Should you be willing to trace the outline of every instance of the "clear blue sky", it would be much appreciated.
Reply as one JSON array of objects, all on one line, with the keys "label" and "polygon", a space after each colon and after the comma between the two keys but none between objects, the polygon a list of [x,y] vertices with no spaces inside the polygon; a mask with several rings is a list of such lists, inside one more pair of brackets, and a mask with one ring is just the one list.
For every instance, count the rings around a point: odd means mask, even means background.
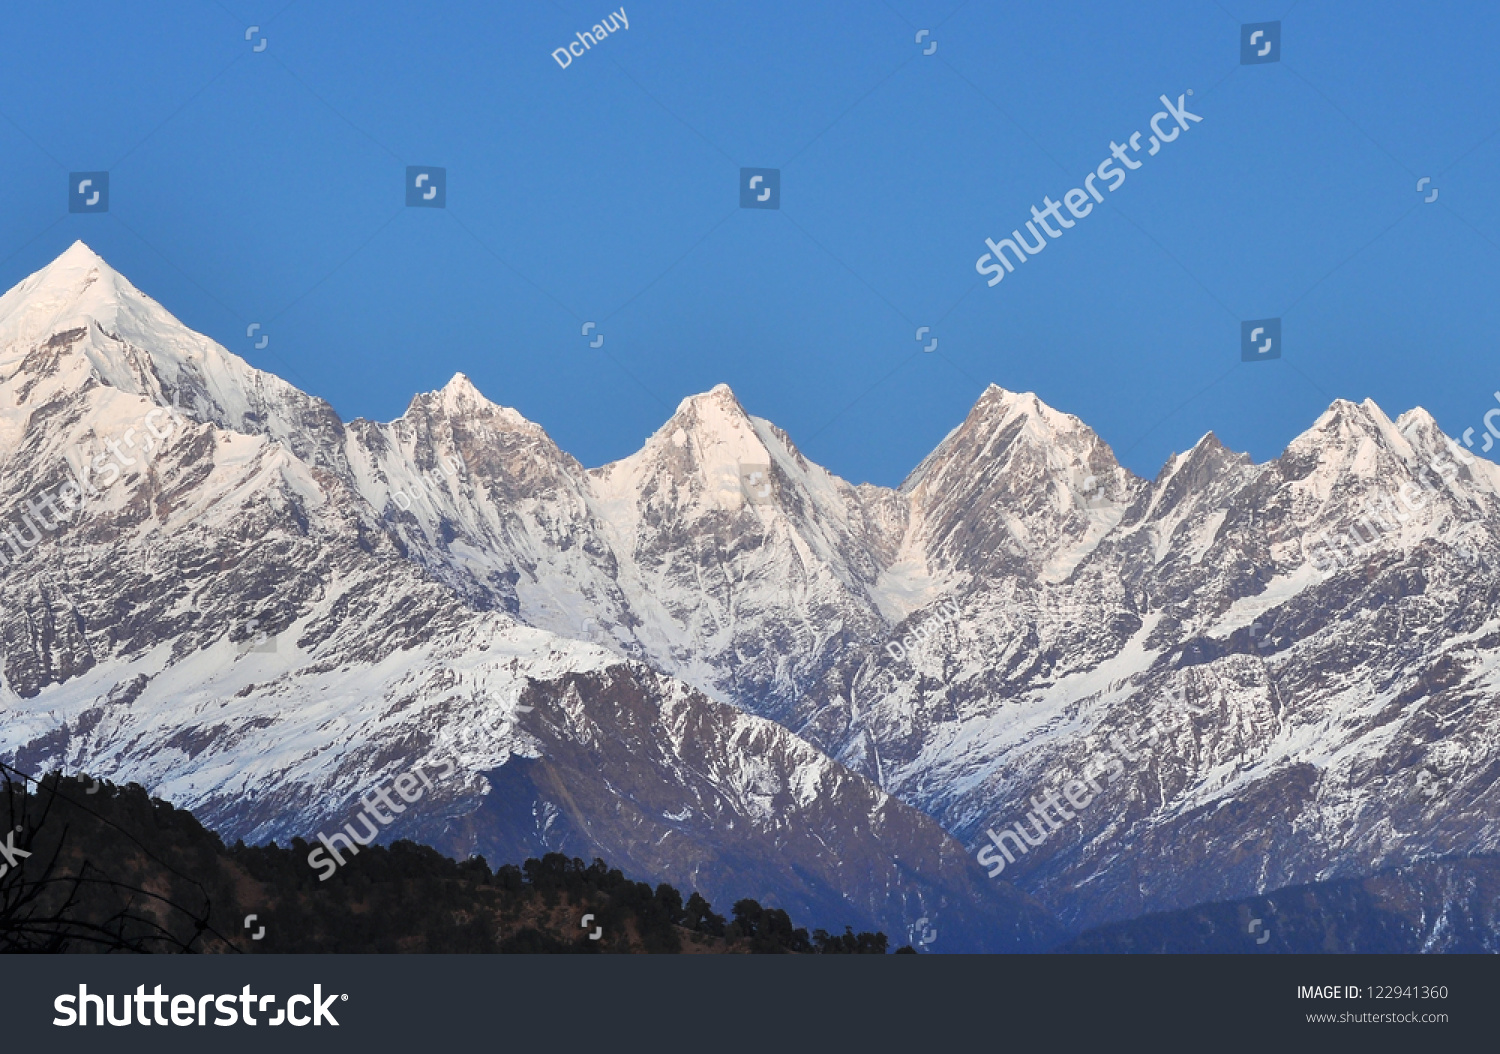
[{"label": "clear blue sky", "polygon": [[[1336,397],[1373,398],[1391,413],[1424,404],[1452,434],[1478,422],[1500,388],[1500,197],[1499,5],[1240,0],[1133,3],[626,2],[628,25],[562,70],[549,54],[610,11],[603,2],[402,4],[312,0],[92,3],[9,5],[0,93],[0,283],[9,286],[81,237],[191,326],[354,416],[388,419],[460,370],[591,466],[631,453],[683,397],[727,381],[750,410],[785,427],[808,455],[851,480],[895,484],[957,423],[988,382],[1028,391],[1092,424],[1136,472],[1149,475],[1208,430],[1259,460],[1274,456]],[[987,236],[1003,237],[1049,195],[1058,200],[1162,107],[1189,89],[1201,121],[1141,167],[1093,213],[993,289],[973,269]],[[111,212],[69,216],[65,193],[68,170],[109,170]],[[1283,317],[1283,359],[1240,365],[1240,319]],[[1282,19],[1282,63],[1239,66],[1239,23]],[[406,165],[447,167],[447,210],[404,207]],[[782,169],[780,211],[738,208],[740,167]],[[259,320],[272,342],[256,351],[244,328]],[[606,340],[597,351],[578,330],[592,319]],[[925,355],[913,331],[923,324],[941,343]],[[1430,205],[1414,186],[1425,175],[1440,192]]]}]

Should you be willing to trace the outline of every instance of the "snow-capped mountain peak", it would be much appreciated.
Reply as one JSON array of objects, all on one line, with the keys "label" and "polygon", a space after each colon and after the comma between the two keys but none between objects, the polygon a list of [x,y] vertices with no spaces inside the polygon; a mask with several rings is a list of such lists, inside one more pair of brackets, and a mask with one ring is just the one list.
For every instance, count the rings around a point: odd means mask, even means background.
[{"label": "snow-capped mountain peak", "polygon": [[457,408],[465,404],[482,403],[489,402],[467,376],[468,375],[458,371],[440,391],[445,404]]},{"label": "snow-capped mountain peak", "polygon": [[0,298],[0,391],[8,389],[12,405],[34,408],[79,396],[94,382],[138,396],[234,432],[271,436],[309,460],[333,467],[327,458],[337,446],[326,441],[343,429],[325,401],[311,397],[274,375],[260,370],[212,340],[188,328],[154,300],[144,294],[83,243],[76,242],[49,265],[27,278]]},{"label": "snow-capped mountain peak", "polygon": [[1143,483],[1118,463],[1108,446],[1080,419],[1047,406],[1033,393],[1014,393],[991,384],[964,419],[900,486],[912,505],[911,531],[920,535],[932,569],[949,568],[979,578],[992,577],[1001,566],[1026,566],[1048,578],[1065,577],[1094,544],[1119,522]]},{"label": "snow-capped mountain peak", "polygon": [[727,384],[720,383],[709,391],[683,399],[673,416],[652,438],[651,446],[664,442],[694,457],[701,469],[708,471],[743,464],[766,464],[772,456],[751,418]]},{"label": "snow-capped mountain peak", "polygon": [[131,347],[147,353],[152,375],[171,383],[183,371],[203,372],[206,358],[228,356],[230,369],[249,370],[248,364],[182,325],[176,318],[134,286],[80,240],[53,261],[0,297],[0,370],[6,370],[27,357],[39,345],[80,345],[100,379],[112,386],[140,394],[154,394],[141,390],[140,363],[126,352]]},{"label": "snow-capped mountain peak", "polygon": [[466,374],[458,372],[440,389],[415,396],[407,410],[398,421],[412,422],[416,417],[441,418],[482,435],[487,430],[517,431],[535,435],[545,435],[542,427],[512,408],[493,402],[480,391]]},{"label": "snow-capped mountain peak", "polygon": [[118,331],[121,314],[150,305],[160,309],[81,241],[76,242],[45,267],[25,279],[0,298],[0,345],[9,348],[19,343],[34,343],[61,329],[73,328],[91,321],[99,323],[112,331]]}]

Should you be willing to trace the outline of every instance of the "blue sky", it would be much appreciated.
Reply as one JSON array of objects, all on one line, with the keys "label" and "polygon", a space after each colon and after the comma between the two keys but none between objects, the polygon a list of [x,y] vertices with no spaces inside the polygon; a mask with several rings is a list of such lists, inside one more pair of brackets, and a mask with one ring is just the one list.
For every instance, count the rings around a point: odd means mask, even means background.
[{"label": "blue sky", "polygon": [[[1335,398],[1374,399],[1390,413],[1424,404],[1452,434],[1480,420],[1500,386],[1494,336],[1500,329],[1500,79],[1493,74],[1500,5],[1238,0],[1119,4],[626,2],[628,25],[562,69],[550,55],[612,10],[601,3],[374,4],[322,0],[79,3],[11,7],[0,92],[0,283],[8,287],[81,238],[191,326],[333,404],[343,416],[387,419],[461,370],[495,401],[517,408],[590,466],[632,453],[683,397],[727,381],[750,411],[782,425],[809,456],[855,482],[897,483],[966,413],[987,382],[1032,392],[1094,426],[1133,470],[1148,476],[1207,431],[1260,460],[1273,457]],[[1049,195],[1058,200],[1158,111],[1191,88],[1188,108],[1203,117],[1041,254],[991,289],[974,270],[986,236],[1003,237]],[[1283,359],[1240,363],[1240,320],[1283,318]],[[1283,62],[1240,66],[1240,24],[1281,19]],[[110,213],[69,215],[67,172],[109,170]],[[447,167],[447,209],[405,207],[407,165]],[[740,167],[781,169],[781,209],[739,209]],[[272,341],[260,351],[244,331],[254,321]],[[587,320],[606,338],[598,350],[579,331]]]}]

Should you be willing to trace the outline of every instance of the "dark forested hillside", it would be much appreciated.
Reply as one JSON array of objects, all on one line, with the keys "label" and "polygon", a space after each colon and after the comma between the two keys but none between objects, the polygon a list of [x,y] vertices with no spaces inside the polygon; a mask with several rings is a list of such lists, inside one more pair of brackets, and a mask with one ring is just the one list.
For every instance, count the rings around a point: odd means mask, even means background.
[{"label": "dark forested hillside", "polygon": [[311,846],[297,838],[290,847],[227,845],[190,815],[132,785],[123,787],[53,774],[38,782],[17,776],[0,782],[0,819],[8,820],[7,862],[0,871],[0,952],[208,952],[713,953],[884,953],[888,945],[884,934],[830,934],[795,927],[787,912],[746,899],[736,902],[727,919],[699,895],[630,880],[600,859],[589,863],[556,853],[492,869],[482,857],[458,862],[410,841],[367,847],[324,882],[307,860]]}]

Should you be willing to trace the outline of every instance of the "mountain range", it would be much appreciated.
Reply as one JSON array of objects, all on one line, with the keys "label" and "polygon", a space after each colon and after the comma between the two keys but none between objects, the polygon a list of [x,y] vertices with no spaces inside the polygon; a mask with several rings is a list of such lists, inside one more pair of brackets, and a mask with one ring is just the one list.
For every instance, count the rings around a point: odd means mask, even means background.
[{"label": "mountain range", "polygon": [[458,857],[601,856],[643,878],[783,907],[810,924],[875,929],[934,951],[1040,951],[1089,928],[1316,883],[1452,872],[1413,864],[1497,852],[1499,471],[1414,408],[1392,421],[1373,403],[1336,402],[1277,459],[1258,465],[1207,436],[1148,480],[1132,475],[1079,419],[995,386],[898,488],[849,484],[804,458],[785,431],[746,412],[726,386],[686,399],[636,454],[586,469],[516,411],[491,403],[461,374],[390,422],[342,421],[329,406],[189,330],[80,242],[0,298],[0,757],[29,772],[62,768],[144,785],[228,837],[257,842],[370,830],[369,793],[427,762],[446,772],[423,798],[380,821],[379,840],[411,838]]}]

